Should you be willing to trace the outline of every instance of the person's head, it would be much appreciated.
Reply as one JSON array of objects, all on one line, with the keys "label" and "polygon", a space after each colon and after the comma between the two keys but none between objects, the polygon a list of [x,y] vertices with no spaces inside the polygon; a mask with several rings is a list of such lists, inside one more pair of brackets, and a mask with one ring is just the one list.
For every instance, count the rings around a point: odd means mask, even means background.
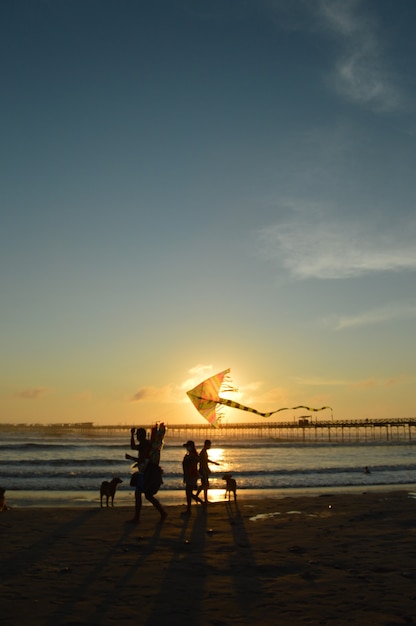
[{"label": "person's head", "polygon": [[189,440],[182,446],[186,448],[188,452],[192,452],[196,450],[194,441],[190,440]]},{"label": "person's head", "polygon": [[211,447],[211,440],[206,439],[204,445],[205,449],[210,449]]},{"label": "person's head", "polygon": [[138,428],[136,432],[137,439],[142,442],[145,438],[146,440],[146,430],[143,428]]}]

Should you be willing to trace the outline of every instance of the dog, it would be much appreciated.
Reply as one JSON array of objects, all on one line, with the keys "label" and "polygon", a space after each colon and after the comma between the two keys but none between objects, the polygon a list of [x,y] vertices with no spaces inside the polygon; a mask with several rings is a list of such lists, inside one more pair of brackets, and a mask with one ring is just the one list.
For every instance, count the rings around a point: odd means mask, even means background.
[{"label": "dog", "polygon": [[0,487],[0,512],[7,511],[9,508],[6,503],[5,496],[6,489]]},{"label": "dog", "polygon": [[228,500],[232,499],[231,498],[231,493],[233,493],[235,501],[237,498],[236,494],[237,486],[236,480],[234,478],[233,479],[231,474],[226,474],[222,476],[222,479],[226,481],[226,489],[224,497],[226,498],[228,493]]},{"label": "dog", "polygon": [[124,481],[118,477],[114,477],[111,481],[103,481],[100,488],[100,502],[101,508],[103,505],[103,497],[107,498],[106,499],[106,506],[109,507],[109,500],[111,500],[111,506],[114,506],[114,501],[115,493],[119,484]]}]

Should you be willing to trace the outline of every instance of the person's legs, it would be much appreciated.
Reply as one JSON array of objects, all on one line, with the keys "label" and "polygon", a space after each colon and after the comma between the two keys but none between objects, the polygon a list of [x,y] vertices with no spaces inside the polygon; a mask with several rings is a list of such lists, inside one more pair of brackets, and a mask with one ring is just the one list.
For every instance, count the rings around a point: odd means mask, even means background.
[{"label": "person's legs", "polygon": [[129,522],[133,523],[137,523],[140,521],[140,517],[142,505],[143,478],[143,474],[139,473],[138,480],[135,491],[135,514],[133,518]]},{"label": "person's legs", "polygon": [[161,518],[161,522],[162,522],[166,519],[167,515],[167,513],[163,508],[161,504],[157,498],[152,495],[148,493],[145,493],[145,496],[148,501],[153,505],[160,514]]},{"label": "person's legs", "polygon": [[189,514],[191,511],[191,507],[192,493],[193,489],[192,485],[190,485],[186,484],[185,491],[186,491],[187,511]]},{"label": "person's legs", "polygon": [[138,523],[140,520],[140,516],[142,505],[142,493],[136,490],[135,495],[135,513],[133,518],[127,521],[130,523]]},{"label": "person's legs", "polygon": [[142,504],[142,493],[138,491],[136,491],[135,496],[135,517],[139,522],[141,512]]},{"label": "person's legs", "polygon": [[194,493],[195,490],[196,492],[196,487],[192,487],[191,490],[191,498],[196,502],[203,504],[203,499],[202,501],[200,497],[199,499],[198,493]]},{"label": "person's legs", "polygon": [[208,496],[209,480],[207,475],[203,475],[201,481],[202,479],[202,487],[204,495],[204,502],[207,503],[208,503]]}]

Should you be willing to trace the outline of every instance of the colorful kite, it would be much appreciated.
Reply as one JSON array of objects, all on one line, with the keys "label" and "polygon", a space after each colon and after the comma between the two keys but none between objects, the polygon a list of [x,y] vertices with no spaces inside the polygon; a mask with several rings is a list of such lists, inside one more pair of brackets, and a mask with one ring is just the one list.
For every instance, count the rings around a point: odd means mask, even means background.
[{"label": "colorful kite", "polygon": [[202,382],[186,393],[196,408],[207,421],[213,426],[217,427],[223,415],[221,412],[221,405],[239,409],[247,412],[251,412],[264,417],[268,417],[280,411],[287,410],[295,410],[301,408],[310,411],[320,411],[326,409],[333,410],[328,406],[317,408],[308,407],[303,405],[292,407],[281,408],[271,412],[263,413],[234,401],[224,398],[219,395],[221,391],[236,391],[236,389],[231,387],[228,375],[231,369],[227,369]]}]

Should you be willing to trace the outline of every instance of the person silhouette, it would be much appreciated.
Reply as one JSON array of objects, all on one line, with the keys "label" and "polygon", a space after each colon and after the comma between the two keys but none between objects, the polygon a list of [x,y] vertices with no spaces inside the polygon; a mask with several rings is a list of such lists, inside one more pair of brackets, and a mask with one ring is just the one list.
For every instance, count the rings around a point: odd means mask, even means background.
[{"label": "person silhouette", "polygon": [[197,490],[197,483],[199,476],[198,466],[199,462],[199,456],[196,449],[194,441],[189,440],[189,441],[182,445],[188,450],[183,459],[182,465],[183,467],[183,481],[185,485],[185,489],[187,505],[186,514],[191,514],[191,504],[192,500],[201,503],[203,503],[195,491]]},{"label": "person silhouette", "polygon": [[[150,460],[150,455],[152,446],[151,442],[147,437],[145,428],[131,428],[130,448],[138,451],[138,459],[126,454],[126,458],[136,461],[138,469],[137,482],[135,489],[135,516],[127,523],[139,523],[142,506],[142,494],[144,493],[145,498],[151,503],[160,514],[160,522],[162,522],[167,518],[167,513],[159,501],[149,490],[146,484],[145,477],[145,472]],[[135,433],[136,433],[137,444],[135,440]]]},{"label": "person silhouette", "polygon": [[211,474],[211,470],[209,464],[219,465],[220,464],[208,458],[208,451],[211,447],[211,441],[207,439],[204,443],[204,445],[199,454],[199,472],[201,479],[201,486],[198,490],[196,495],[199,496],[202,490],[204,493],[204,501],[206,505],[208,502],[209,474]]}]

